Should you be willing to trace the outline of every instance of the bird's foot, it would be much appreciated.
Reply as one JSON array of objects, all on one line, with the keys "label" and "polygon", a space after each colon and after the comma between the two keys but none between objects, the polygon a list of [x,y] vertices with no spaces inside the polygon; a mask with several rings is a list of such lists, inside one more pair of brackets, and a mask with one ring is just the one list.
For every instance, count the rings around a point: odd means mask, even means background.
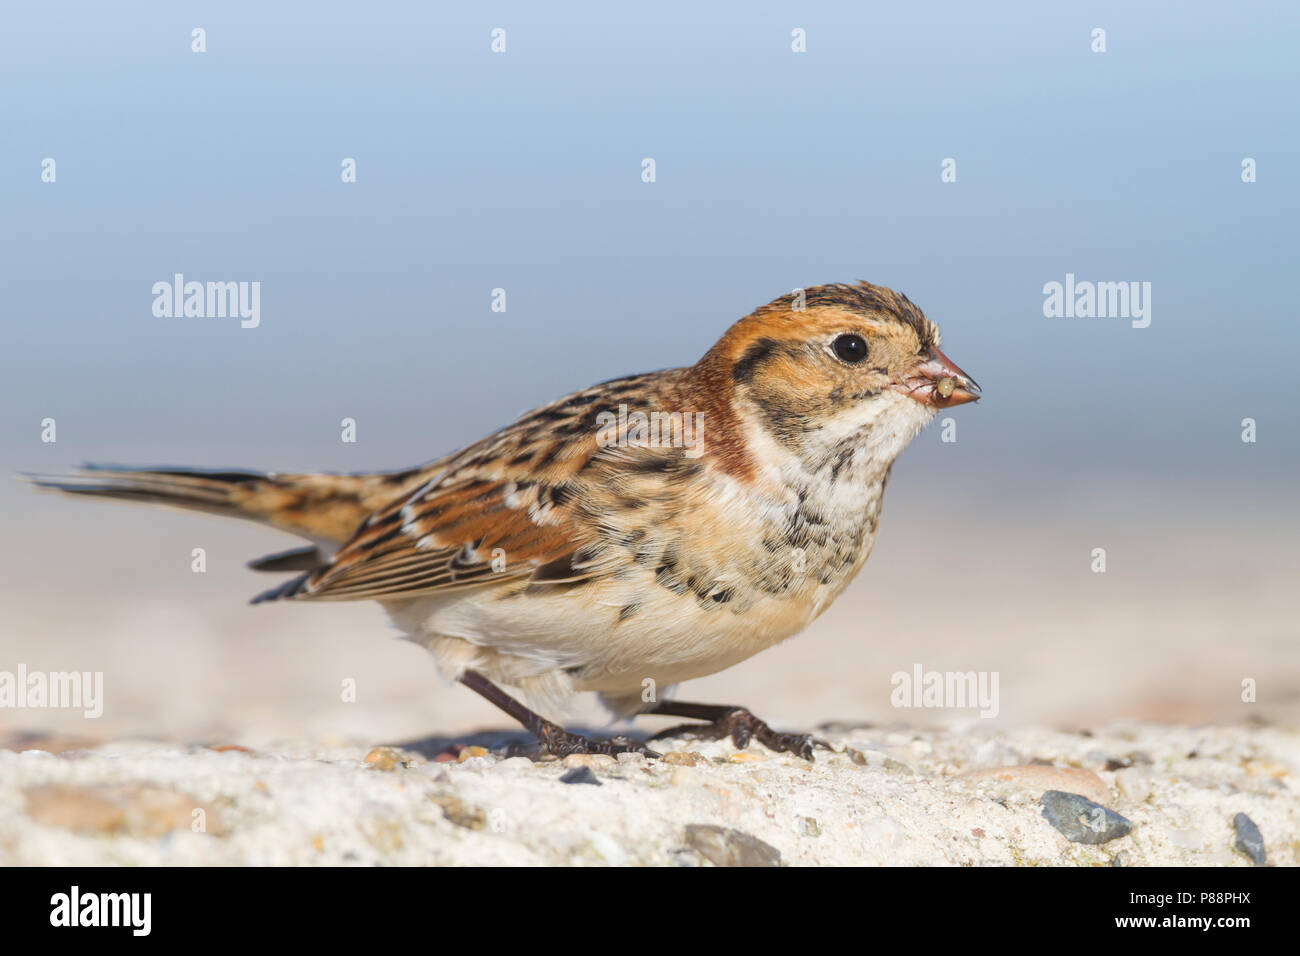
[{"label": "bird's foot", "polygon": [[561,758],[573,754],[603,754],[613,756],[623,753],[636,753],[656,759],[660,754],[623,735],[606,740],[594,740],[566,731],[562,726],[539,715],[503,691],[476,670],[465,670],[458,679],[462,683],[516,719],[537,738],[546,751]]},{"label": "bird's foot", "polygon": [[755,739],[769,749],[778,752],[788,752],[811,762],[816,748],[832,749],[828,743],[809,734],[793,734],[776,732],[766,723],[755,716],[747,708],[735,707],[728,710],[710,723],[677,725],[654,735],[649,740],[677,736],[687,736],[701,739],[718,740],[729,736],[737,748],[744,749]]},{"label": "bird's foot", "polygon": [[548,721],[533,730],[545,750],[555,756],[562,758],[571,754],[603,754],[613,756],[623,753],[635,753],[652,758],[658,758],[660,754],[648,748],[644,744],[622,735],[605,740],[595,740],[569,732],[559,725]]}]

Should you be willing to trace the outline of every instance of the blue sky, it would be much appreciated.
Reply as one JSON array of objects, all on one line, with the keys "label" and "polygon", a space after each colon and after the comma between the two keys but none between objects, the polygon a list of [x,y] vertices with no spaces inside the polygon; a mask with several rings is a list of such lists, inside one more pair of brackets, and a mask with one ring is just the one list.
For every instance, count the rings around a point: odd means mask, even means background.
[{"label": "blue sky", "polygon": [[[435,7],[428,4],[50,4],[7,7],[0,20],[0,274],[5,300],[0,371],[0,462],[12,470],[59,470],[84,459],[314,469],[390,468],[441,455],[557,395],[615,375],[693,362],[735,317],[796,286],[862,278],[903,290],[941,325],[947,353],[986,387],[981,406],[959,410],[956,447],[927,432],[905,459],[920,475],[956,468],[1010,494],[1057,484],[1154,478],[1175,485],[1209,476],[1236,492],[1292,481],[1300,450],[1295,381],[1300,348],[1293,288],[1299,160],[1293,39],[1300,19],[1293,4],[904,4],[750,4],[728,11],[689,4]],[[261,281],[262,321],[256,330],[229,320],[155,318],[150,287],[180,271],[192,279]],[[1042,286],[1070,273],[1082,280],[1151,282],[1152,325],[1138,331],[1122,319],[1045,319]],[[39,443],[39,421],[58,420],[57,446]],[[1241,418],[1258,419],[1258,444],[1240,443]],[[343,416],[358,420],[358,444],[338,441]],[[357,159],[358,182],[340,182],[342,158]],[[57,183],[40,182],[42,158],[57,160]],[[193,27],[206,29],[207,53],[190,52]],[[490,311],[492,289],[507,289],[507,313]],[[1241,182],[1242,158],[1257,160],[1258,182]],[[807,30],[807,53],[790,51],[793,28]],[[507,53],[490,52],[494,27],[506,29]],[[940,162],[956,159],[957,182],[940,182]],[[1107,53],[1091,52],[1093,28],[1106,29]],[[641,182],[642,158],[655,158],[657,182]]]}]

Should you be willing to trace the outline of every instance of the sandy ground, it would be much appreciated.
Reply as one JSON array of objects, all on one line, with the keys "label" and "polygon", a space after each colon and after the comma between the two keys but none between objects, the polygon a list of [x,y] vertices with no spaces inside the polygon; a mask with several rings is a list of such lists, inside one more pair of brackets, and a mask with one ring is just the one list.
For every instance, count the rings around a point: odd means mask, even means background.
[{"label": "sandy ground", "polygon": [[[1268,865],[1300,863],[1300,733],[1272,728],[1186,728],[1120,723],[1094,732],[998,731],[982,726],[923,732],[902,727],[827,727],[822,733],[833,748],[810,763],[754,745],[742,752],[727,742],[663,741],[664,759],[589,757],[541,760],[509,754],[519,735],[489,733],[465,740],[430,739],[367,751],[363,745],[287,744],[262,752],[124,741],[83,748],[72,740],[10,741],[10,745],[51,749],[0,752],[0,864],[575,865],[1255,865],[1237,844],[1239,813],[1258,827]],[[1081,802],[1073,842],[1043,817],[1043,794],[1051,791],[1078,794],[1124,818],[1117,831],[1094,826],[1101,843],[1076,842],[1097,810]]]}]

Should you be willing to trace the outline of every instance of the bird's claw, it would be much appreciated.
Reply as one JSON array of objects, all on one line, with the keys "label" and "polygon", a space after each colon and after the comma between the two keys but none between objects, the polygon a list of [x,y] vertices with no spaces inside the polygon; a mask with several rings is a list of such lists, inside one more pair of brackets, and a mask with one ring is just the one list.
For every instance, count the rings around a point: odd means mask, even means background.
[{"label": "bird's claw", "polygon": [[744,707],[735,707],[716,720],[703,724],[688,724],[671,727],[652,736],[651,740],[675,736],[686,736],[700,739],[717,740],[729,737],[738,749],[746,749],[755,738],[767,748],[776,752],[788,752],[810,762],[815,761],[814,752],[816,748],[832,749],[827,742],[808,734],[779,733]]},{"label": "bird's claw", "polygon": [[613,756],[623,753],[636,753],[649,758],[658,758],[660,754],[648,748],[644,744],[622,735],[605,740],[595,740],[566,731],[557,725],[552,725],[541,730],[537,735],[545,750],[555,756],[561,758],[573,754],[602,754]]}]

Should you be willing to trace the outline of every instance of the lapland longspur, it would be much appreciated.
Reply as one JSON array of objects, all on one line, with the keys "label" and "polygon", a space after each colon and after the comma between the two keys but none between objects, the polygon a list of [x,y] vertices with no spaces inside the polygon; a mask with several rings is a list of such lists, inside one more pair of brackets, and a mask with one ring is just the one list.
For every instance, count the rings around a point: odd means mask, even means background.
[{"label": "lapland longspur", "polygon": [[414,469],[378,474],[290,474],[91,466],[72,478],[33,478],[38,485],[66,492],[165,504],[259,521],[316,543],[250,563],[255,570],[301,573],[253,600],[378,600],[408,638],[429,648],[442,674],[473,689],[519,720],[553,753],[651,751],[626,737],[594,741],[568,732],[500,689],[505,684],[542,703],[593,690],[616,715],[655,713],[710,722],[695,728],[746,745],[750,739],[811,758],[811,737],[776,733],[744,708],[684,703],[670,698],[672,685],[722,670],[803,630],[844,590],[873,549],[885,486],[895,458],[938,409],[976,400],[979,386],[939,350],[939,330],[904,295],[861,282],[826,285],[784,295],[736,322],[693,366],[616,379],[561,398],[459,452]]}]

